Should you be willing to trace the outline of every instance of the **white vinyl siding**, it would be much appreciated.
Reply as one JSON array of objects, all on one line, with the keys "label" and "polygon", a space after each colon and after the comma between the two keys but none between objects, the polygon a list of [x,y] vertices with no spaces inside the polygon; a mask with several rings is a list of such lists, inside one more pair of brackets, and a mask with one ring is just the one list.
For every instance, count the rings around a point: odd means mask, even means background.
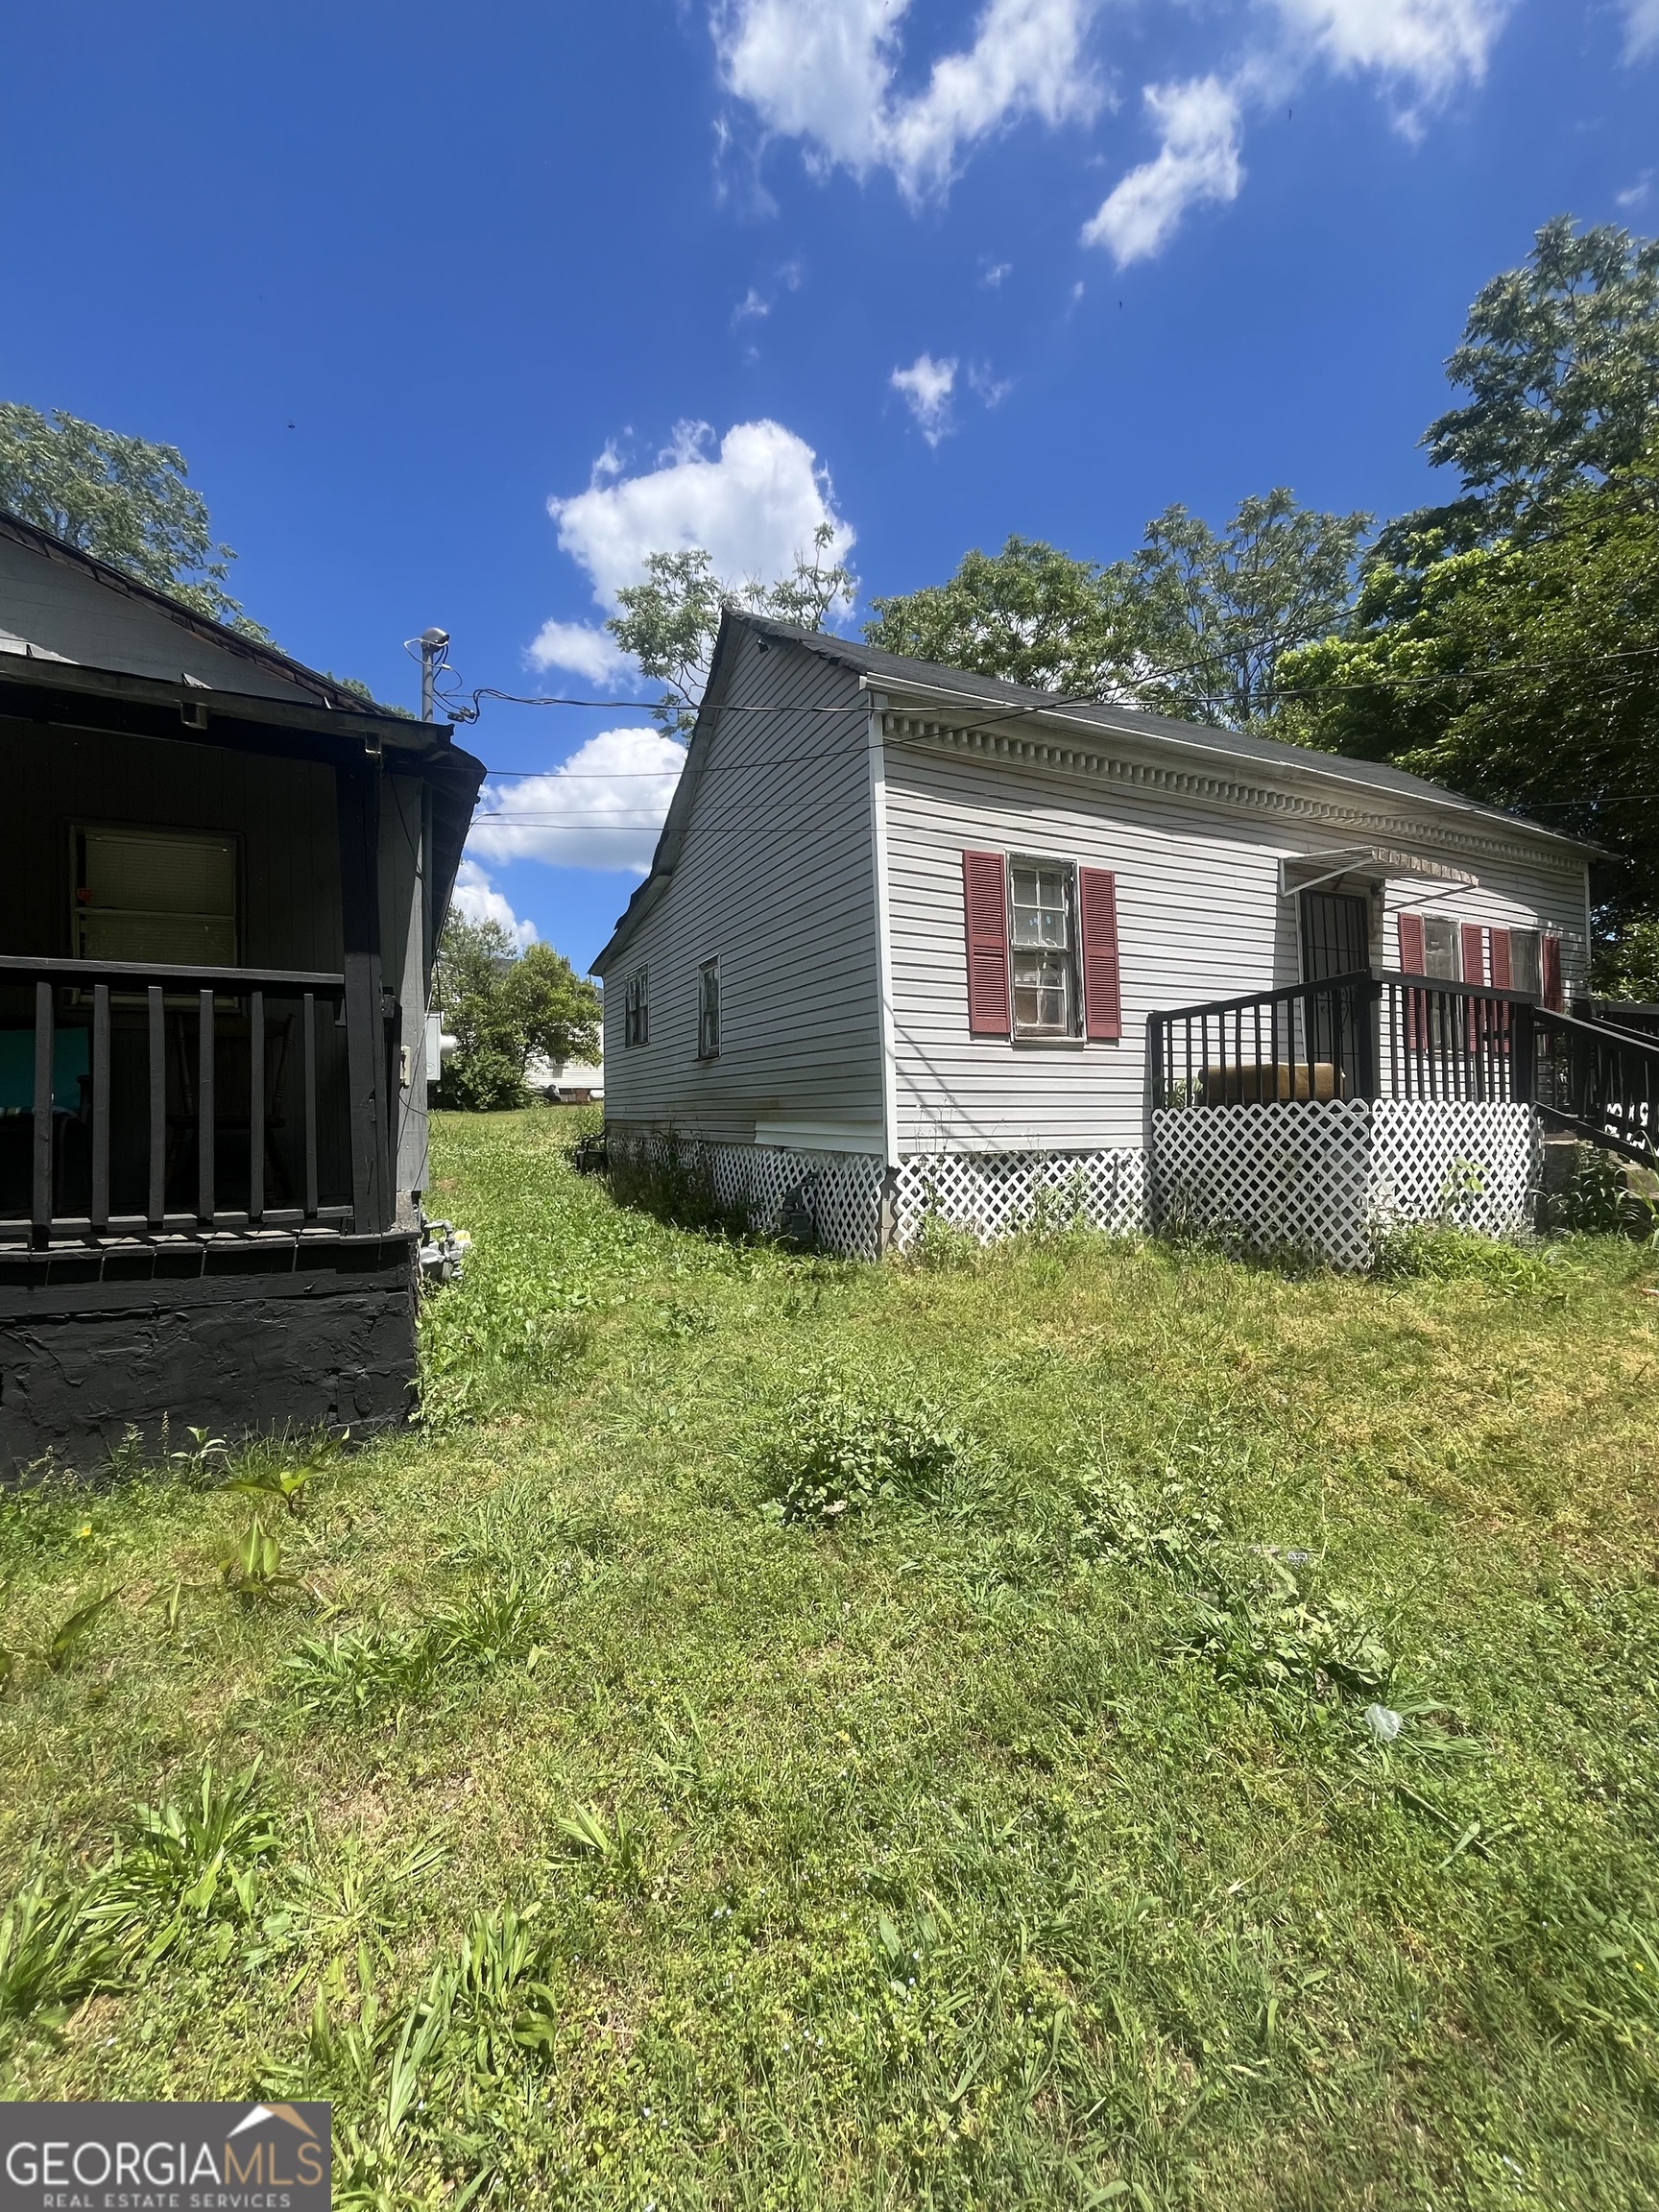
[{"label": "white vinyl siding", "polygon": [[[757,1142],[757,1128],[829,1127],[853,1150],[879,1145],[882,1118],[879,994],[867,718],[854,672],[778,640],[761,652],[753,634],[741,635],[722,698],[727,707],[768,706],[765,713],[710,712],[707,770],[692,795],[684,845],[655,906],[630,930],[606,965],[619,987],[606,991],[607,1121],[614,1126],[668,1128],[724,1142]],[[698,1058],[701,970],[718,947],[722,1003],[719,1057]],[[650,972],[648,1042],[625,1050],[623,977],[642,968]]]},{"label": "white vinyl siding", "polygon": [[[1318,851],[1344,852],[1359,841],[1353,824],[1296,821],[1225,801],[1112,787],[1038,764],[1002,762],[888,739],[884,758],[899,1151],[1108,1148],[1142,1143],[1145,1127],[1144,1040],[1150,1012],[1293,984],[1300,974],[1296,898],[1281,896],[1280,861]],[[1122,1041],[1064,1052],[1030,1051],[1016,1041],[969,1037],[961,860],[964,850],[999,851],[1007,856],[1056,854],[1116,874],[1123,1016]],[[1398,966],[1397,912],[1403,904],[1493,926],[1544,926],[1561,933],[1568,990],[1585,972],[1584,870],[1569,856],[1515,850],[1500,859],[1437,846],[1433,809],[1401,807],[1390,829],[1363,834],[1450,860],[1480,876],[1479,888],[1449,893],[1418,880],[1392,881],[1371,893],[1373,961]]]}]

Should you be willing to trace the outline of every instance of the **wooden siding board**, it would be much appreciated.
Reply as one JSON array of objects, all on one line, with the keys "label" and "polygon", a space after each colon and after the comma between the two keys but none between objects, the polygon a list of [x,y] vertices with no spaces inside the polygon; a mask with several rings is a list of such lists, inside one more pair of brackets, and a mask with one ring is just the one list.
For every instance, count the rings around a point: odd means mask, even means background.
[{"label": "wooden siding board", "polygon": [[237,834],[242,848],[242,956],[244,965],[336,972],[342,965],[341,909],[332,772],[324,765],[196,745],[63,729],[0,718],[0,782],[31,834],[15,843],[0,875],[0,952],[60,957],[71,955],[69,830],[74,823],[89,822]]},{"label": "wooden siding board", "polygon": [[[1373,841],[1338,827],[1259,818],[1230,803],[1097,787],[1048,770],[913,749],[888,739],[885,774],[899,1150],[937,1148],[1103,1147],[1139,1143],[1142,1139],[1145,1019],[1151,1011],[1275,987],[1299,975],[1294,900],[1279,897],[1280,859]],[[1117,878],[1124,1035],[1118,1044],[1027,1045],[969,1036],[960,856],[965,848],[1055,855],[1113,870]],[[1393,966],[1393,915],[1404,902],[1485,925],[1545,926],[1562,933],[1569,993],[1585,974],[1583,871],[1520,857],[1474,864],[1481,886],[1448,897],[1421,881],[1390,882],[1373,923],[1373,959]],[[1417,851],[1437,851],[1433,812],[1401,807],[1394,838]]]},{"label": "wooden siding board", "polygon": [[[664,898],[639,924],[607,974],[605,1055],[607,1118],[616,1123],[667,1125],[721,1142],[752,1142],[757,1119],[806,1118],[880,1125],[881,1094],[875,897],[866,717],[859,711],[820,714],[820,708],[858,709],[856,676],[796,647],[774,644],[762,652],[750,636],[740,642],[724,702],[731,707],[768,706],[766,714],[724,713],[715,721],[707,772],[693,795],[685,843]],[[719,957],[722,980],[722,1051],[711,1064],[696,1060],[698,973],[703,960]],[[645,1046],[624,1046],[623,982],[641,965],[650,971],[650,1041]]]}]

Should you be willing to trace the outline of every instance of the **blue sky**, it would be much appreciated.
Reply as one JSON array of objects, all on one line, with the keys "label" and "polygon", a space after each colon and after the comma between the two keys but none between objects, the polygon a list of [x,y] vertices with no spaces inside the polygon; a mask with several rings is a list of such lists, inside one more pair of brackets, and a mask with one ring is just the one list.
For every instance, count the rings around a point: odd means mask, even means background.
[{"label": "blue sky", "polygon": [[491,706],[469,738],[493,769],[557,773],[550,783],[501,781],[475,834],[467,899],[517,917],[586,965],[644,866],[675,767],[596,627],[650,545],[708,541],[731,571],[775,571],[822,516],[835,520],[868,597],[944,579],[965,549],[1021,532],[1099,560],[1132,551],[1148,517],[1175,499],[1219,522],[1242,495],[1284,482],[1314,504],[1391,513],[1438,492],[1415,443],[1447,399],[1441,370],[1474,292],[1554,213],[1659,228],[1659,0],[608,0],[606,7],[291,1],[261,12],[60,3],[11,15],[0,188],[7,213],[0,395],[179,445],[238,560],[232,588],[289,651],[413,704],[406,637],[442,621],[466,684],[615,699],[597,710]]}]

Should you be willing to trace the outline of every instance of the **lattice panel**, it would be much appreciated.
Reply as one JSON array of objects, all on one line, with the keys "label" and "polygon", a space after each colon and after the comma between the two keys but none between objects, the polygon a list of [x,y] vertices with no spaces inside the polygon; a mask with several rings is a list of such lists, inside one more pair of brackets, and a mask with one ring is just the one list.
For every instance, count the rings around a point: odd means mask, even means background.
[{"label": "lattice panel", "polygon": [[1372,1109],[1371,1209],[1378,1223],[1448,1219],[1488,1235],[1512,1234],[1528,1226],[1541,1170],[1541,1140],[1537,1118],[1529,1106],[1500,1102],[1393,1099],[1378,1101]]},{"label": "lattice panel", "polygon": [[1286,1245],[1320,1257],[1339,1267],[1357,1269],[1369,1265],[1371,1106],[1361,1099],[1159,1110],[1153,1114],[1153,1176],[1160,1224],[1233,1233],[1261,1249]]},{"label": "lattice panel", "polygon": [[902,1249],[911,1243],[929,1215],[970,1232],[981,1244],[1029,1229],[1041,1218],[1057,1225],[1084,1225],[1112,1234],[1127,1234],[1145,1226],[1145,1157],[1139,1148],[1077,1153],[1034,1152],[926,1154],[903,1159],[895,1172],[894,1239]]},{"label": "lattice panel", "polygon": [[[875,1156],[796,1151],[768,1146],[726,1145],[677,1136],[673,1144],[682,1166],[709,1172],[716,1201],[723,1208],[739,1208],[757,1233],[797,1236],[808,1230],[820,1250],[873,1260],[878,1256],[883,1166]],[[637,1158],[662,1160],[668,1152],[668,1139],[644,1136],[625,1140],[613,1136],[613,1148],[626,1147]]]}]

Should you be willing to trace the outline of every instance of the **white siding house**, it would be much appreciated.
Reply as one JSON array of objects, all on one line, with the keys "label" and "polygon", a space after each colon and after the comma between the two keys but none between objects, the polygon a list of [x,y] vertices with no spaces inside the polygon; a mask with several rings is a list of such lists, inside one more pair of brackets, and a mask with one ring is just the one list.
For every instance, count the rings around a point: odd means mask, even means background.
[{"label": "white siding house", "polygon": [[[606,980],[607,1130],[623,1148],[675,1135],[707,1145],[718,1180],[764,1215],[809,1185],[825,1240],[869,1252],[910,1232],[925,1206],[965,1219],[983,1234],[1027,1217],[1034,1189],[1066,1180],[1095,1216],[1126,1225],[1143,1214],[1158,1118],[1145,1053],[1149,1016],[1360,970],[1411,970],[1466,985],[1527,988],[1554,1000],[1584,987],[1588,950],[1587,855],[1571,840],[1394,770],[1108,706],[1068,706],[1041,694],[745,615],[728,616],[685,768],[652,869],[595,965]],[[1331,1105],[1352,1121],[1360,1103],[1338,1074]],[[1294,1094],[1247,1114],[1307,1118]],[[1442,1129],[1438,1149],[1468,1139],[1468,1114]],[[1490,1101],[1512,1137],[1520,1107]]]}]

